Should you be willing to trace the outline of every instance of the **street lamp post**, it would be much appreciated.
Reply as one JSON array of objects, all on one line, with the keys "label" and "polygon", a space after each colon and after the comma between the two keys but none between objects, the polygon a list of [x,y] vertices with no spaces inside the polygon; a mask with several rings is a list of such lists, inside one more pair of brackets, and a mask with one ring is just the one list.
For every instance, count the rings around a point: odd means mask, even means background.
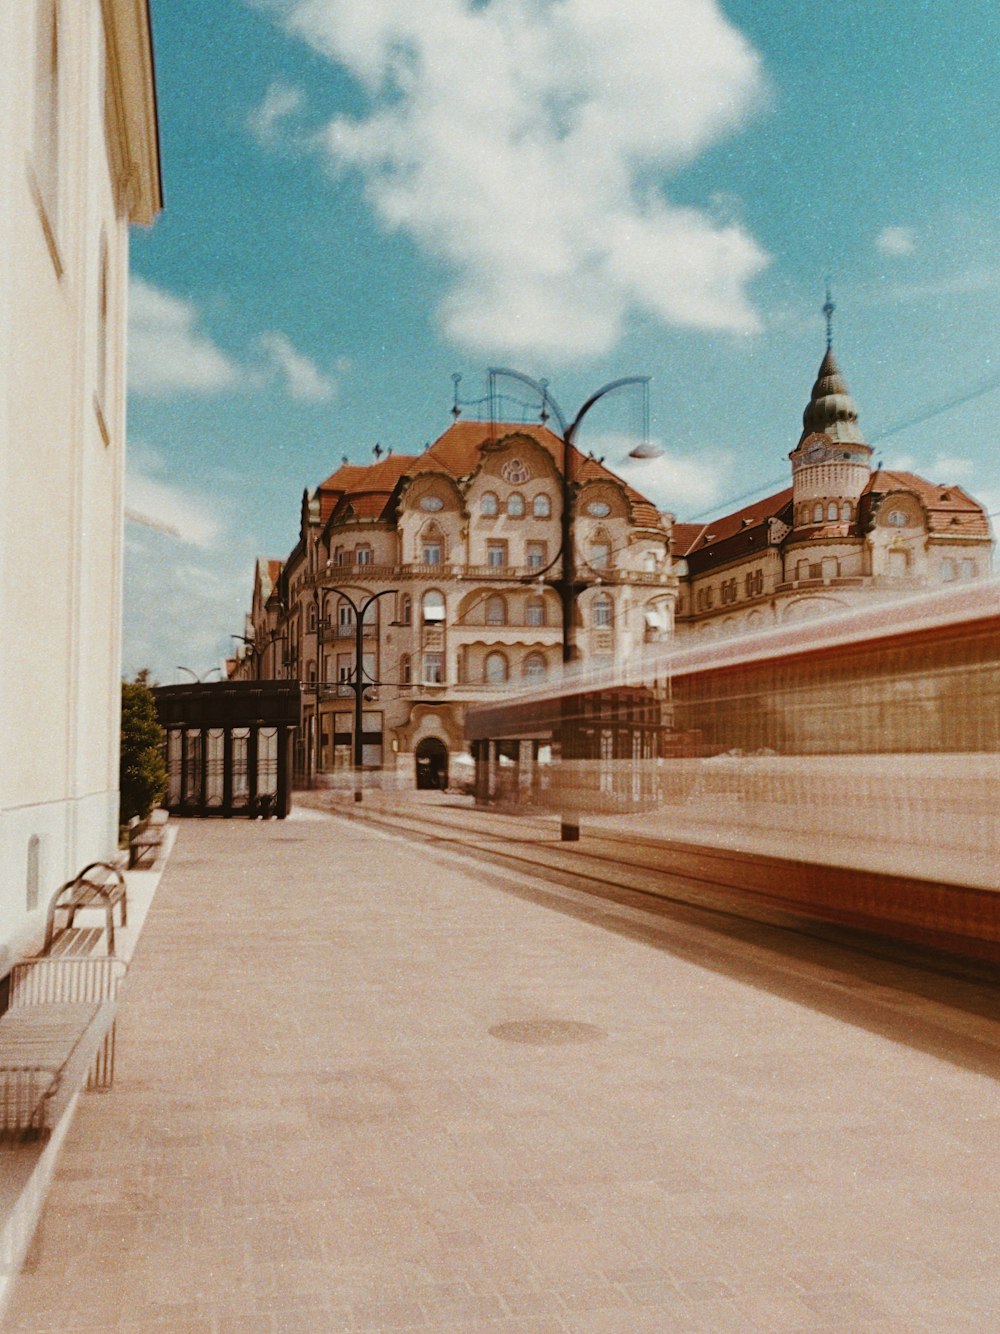
[{"label": "street lamp post", "polygon": [[219,672],[221,676],[222,669],[218,666],[208,669],[204,674],[200,675],[189,668],[184,666],[177,666],[176,670],[185,672],[192,676],[193,680],[198,683],[205,683],[208,677],[214,672]]},{"label": "street lamp post", "polygon": [[355,640],[355,657],[352,680],[338,683],[349,687],[354,694],[353,777],[353,794],[355,803],[363,800],[362,776],[363,772],[363,755],[362,732],[364,692],[381,684],[376,680],[364,680],[363,653],[364,619],[370,607],[381,597],[394,594],[399,590],[387,589],[368,595],[360,605],[340,586],[324,586],[315,590],[315,597],[320,604],[317,608],[317,686],[315,720],[315,774],[319,772],[321,765],[320,703],[322,684],[322,623],[320,596],[332,593],[341,597],[352,609],[354,616]]},{"label": "street lamp post", "polygon": [[[579,577],[576,568],[573,464],[575,436],[584,418],[596,404],[612,392],[629,387],[641,387],[643,392],[643,442],[630,451],[630,458],[647,459],[658,457],[662,451],[648,443],[648,376],[632,376],[619,378],[602,386],[587,399],[568,425],[558,405],[549,392],[547,381],[537,381],[521,372],[505,368],[492,368],[488,371],[491,412],[496,399],[496,381],[498,377],[510,377],[539,395],[543,422],[554,416],[559,426],[562,454],[560,474],[562,499],[560,549],[548,566],[532,578],[541,578],[558,592],[562,609],[562,659],[564,667],[576,659],[575,606],[578,597],[592,582]],[[579,841],[579,813],[564,807],[561,817],[560,841]],[[571,731],[569,721],[560,724],[560,740],[564,756]],[[558,566],[559,572],[546,578],[546,573]],[[564,693],[562,706],[565,711],[566,698]]]}]

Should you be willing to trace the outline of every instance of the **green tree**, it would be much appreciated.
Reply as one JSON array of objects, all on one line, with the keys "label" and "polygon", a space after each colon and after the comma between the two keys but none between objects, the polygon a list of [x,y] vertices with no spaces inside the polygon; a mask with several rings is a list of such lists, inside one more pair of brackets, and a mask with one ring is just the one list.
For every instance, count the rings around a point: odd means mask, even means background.
[{"label": "green tree", "polygon": [[135,682],[122,682],[122,704],[120,758],[120,822],[123,826],[134,816],[145,817],[166,792],[167,776],[163,755],[163,730],[158,720],[155,698],[150,687],[148,670],[144,669],[137,674]]}]

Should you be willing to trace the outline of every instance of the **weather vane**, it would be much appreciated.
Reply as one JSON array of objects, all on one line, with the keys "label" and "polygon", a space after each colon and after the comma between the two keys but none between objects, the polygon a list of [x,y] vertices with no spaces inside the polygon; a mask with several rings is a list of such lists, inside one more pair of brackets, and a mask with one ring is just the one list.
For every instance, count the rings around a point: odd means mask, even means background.
[{"label": "weather vane", "polygon": [[833,315],[836,308],[831,296],[830,281],[827,277],[826,284],[826,299],[822,309],[826,322],[826,341],[827,351],[832,350],[832,331]]}]

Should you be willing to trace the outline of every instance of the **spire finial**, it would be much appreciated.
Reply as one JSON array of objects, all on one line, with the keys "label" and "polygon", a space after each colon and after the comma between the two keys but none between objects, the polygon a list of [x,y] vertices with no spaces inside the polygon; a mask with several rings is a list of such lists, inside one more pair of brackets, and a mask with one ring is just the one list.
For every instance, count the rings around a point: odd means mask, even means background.
[{"label": "spire finial", "polygon": [[822,308],[822,312],[826,321],[826,341],[827,351],[832,351],[832,335],[833,315],[836,308],[831,296],[830,280],[827,276],[826,283],[826,299]]},{"label": "spire finial", "polygon": [[456,421],[461,414],[462,409],[459,400],[459,386],[462,379],[461,373],[456,372],[452,374],[453,388],[453,404],[451,413]]}]

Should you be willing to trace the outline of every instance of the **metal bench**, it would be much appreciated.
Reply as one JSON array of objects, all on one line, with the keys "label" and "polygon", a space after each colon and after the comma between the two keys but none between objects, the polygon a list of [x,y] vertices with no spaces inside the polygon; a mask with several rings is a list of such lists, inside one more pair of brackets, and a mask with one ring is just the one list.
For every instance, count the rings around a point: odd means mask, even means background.
[{"label": "metal bench", "polygon": [[15,965],[10,975],[10,1007],[0,1017],[0,1140],[19,1141],[44,1137],[51,1130],[74,1095],[83,1087],[105,1089],[112,1085],[114,1069],[114,1022],[119,988],[127,969],[125,961],[105,956],[38,958]]},{"label": "metal bench", "polygon": [[129,850],[128,867],[133,868],[140,864],[143,858],[152,853],[154,862],[163,841],[164,832],[168,817],[167,812],[156,808],[144,820],[134,816],[128,827]]},{"label": "metal bench", "polygon": [[119,867],[110,862],[93,862],[57,890],[49,905],[43,954],[50,954],[60,929],[56,914],[65,914],[62,930],[68,930],[74,927],[76,913],[82,909],[96,908],[104,910],[108,955],[115,953],[114,924],[114,907],[120,908],[120,924],[123,928],[127,923],[127,900],[125,879]]}]

